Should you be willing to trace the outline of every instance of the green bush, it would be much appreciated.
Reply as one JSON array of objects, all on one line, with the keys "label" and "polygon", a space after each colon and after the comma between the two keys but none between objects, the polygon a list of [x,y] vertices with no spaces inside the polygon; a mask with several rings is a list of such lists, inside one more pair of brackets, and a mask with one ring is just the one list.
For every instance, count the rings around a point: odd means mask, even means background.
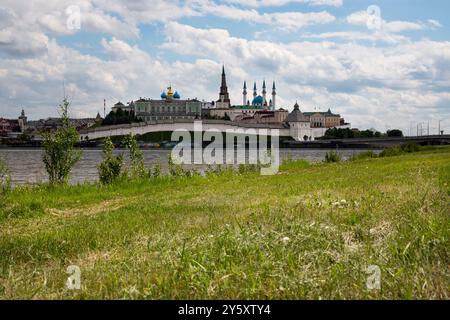
[{"label": "green bush", "polygon": [[162,174],[161,164],[158,162],[154,164],[153,168],[149,170],[149,177],[156,178],[160,178]]},{"label": "green bush", "polygon": [[410,142],[407,143],[400,146],[400,147],[402,151],[408,153],[417,152],[421,150],[420,146],[417,145],[417,144]]},{"label": "green bush", "polygon": [[11,179],[9,173],[9,171],[5,163],[1,157],[0,159],[0,197],[9,191],[10,191],[11,187]]},{"label": "green bush", "polygon": [[328,163],[336,163],[341,161],[341,156],[335,151],[329,151],[331,152],[327,152],[325,156],[325,162]]},{"label": "green bush", "polygon": [[110,184],[116,181],[120,178],[122,174],[123,162],[123,155],[114,156],[113,153],[114,149],[114,145],[109,137],[104,140],[103,155],[103,160],[98,167],[99,179],[102,184]]},{"label": "green bush", "polygon": [[361,160],[368,159],[376,158],[378,157],[377,154],[372,151],[368,151],[364,152],[361,153],[357,154],[356,154],[351,157],[351,161]]},{"label": "green bush", "polygon": [[124,137],[122,144],[128,149],[130,153],[131,167],[130,174],[131,174],[130,178],[135,179],[145,178],[149,175],[145,167],[143,158],[143,154],[138,145],[136,138],[132,134]]},{"label": "green bush", "polygon": [[75,145],[79,140],[79,136],[75,127],[71,124],[68,116],[69,102],[67,98],[64,98],[62,104],[60,105],[61,121],[61,127],[54,132],[47,132],[43,134],[43,150],[44,148],[43,161],[49,177],[49,181],[51,185],[58,184],[64,184],[68,182],[70,172],[75,164],[80,160],[82,155],[81,151],[75,150]]},{"label": "green bush", "polygon": [[402,154],[403,154],[403,152],[400,147],[390,147],[385,149],[380,153],[379,157],[387,157],[398,156]]},{"label": "green bush", "polygon": [[175,177],[188,176],[187,171],[184,170],[182,166],[183,165],[177,164],[175,163],[173,158],[171,154],[169,154],[168,159],[168,168],[169,174],[171,177]]},{"label": "green bush", "polygon": [[417,152],[421,150],[421,147],[414,143],[409,142],[407,143],[397,147],[390,147],[385,149],[381,152],[379,156],[382,157],[387,157],[398,156],[406,153],[410,153]]}]

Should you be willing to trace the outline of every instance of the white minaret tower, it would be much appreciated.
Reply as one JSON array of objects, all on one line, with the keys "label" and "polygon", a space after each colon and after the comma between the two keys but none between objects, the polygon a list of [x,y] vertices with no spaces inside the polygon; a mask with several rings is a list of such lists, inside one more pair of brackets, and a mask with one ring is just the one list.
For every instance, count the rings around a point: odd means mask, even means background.
[{"label": "white minaret tower", "polygon": [[272,95],[272,110],[275,111],[276,109],[276,90],[275,81],[273,82]]},{"label": "white minaret tower", "polygon": [[264,79],[263,84],[262,90],[263,102],[263,103],[264,108],[267,104],[266,93],[267,95],[266,84]]},{"label": "white minaret tower", "polygon": [[245,106],[247,103],[247,88],[246,81],[244,81],[243,94],[243,105]]}]

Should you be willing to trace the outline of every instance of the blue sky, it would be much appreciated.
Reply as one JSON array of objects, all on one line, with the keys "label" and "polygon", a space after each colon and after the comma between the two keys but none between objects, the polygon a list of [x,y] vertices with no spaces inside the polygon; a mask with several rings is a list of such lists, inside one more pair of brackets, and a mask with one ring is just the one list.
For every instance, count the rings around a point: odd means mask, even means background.
[{"label": "blue sky", "polygon": [[[358,1],[354,0],[257,0],[237,1],[191,0],[187,1],[169,0],[130,1],[120,0],[72,0],[22,1],[0,0],[0,117],[16,117],[23,107],[30,118],[43,118],[56,115],[56,105],[61,97],[63,81],[72,99],[73,115],[81,117],[96,116],[106,98],[109,107],[119,100],[127,102],[142,96],[156,98],[170,82],[186,98],[217,99],[222,63],[226,66],[232,103],[242,103],[241,87],[244,80],[250,83],[257,81],[259,90],[263,79],[277,81],[278,107],[291,109],[297,99],[304,111],[329,108],[340,113],[356,127],[383,130],[396,127],[406,131],[418,122],[429,122],[436,131],[438,120],[444,120],[441,126],[450,131],[450,18],[450,2],[435,0]],[[373,4],[381,10],[380,23],[371,28],[366,24],[371,15],[366,12]]]}]

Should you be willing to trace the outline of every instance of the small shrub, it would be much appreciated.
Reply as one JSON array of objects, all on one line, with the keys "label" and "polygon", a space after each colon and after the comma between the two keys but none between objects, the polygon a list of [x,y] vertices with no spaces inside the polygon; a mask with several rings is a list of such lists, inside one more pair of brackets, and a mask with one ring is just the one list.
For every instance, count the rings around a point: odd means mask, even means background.
[{"label": "small shrub", "polygon": [[361,160],[368,159],[376,158],[378,157],[377,154],[372,151],[367,151],[365,152],[364,152],[354,155],[351,157],[351,161]]},{"label": "small shrub", "polygon": [[410,142],[407,143],[397,147],[390,147],[385,149],[380,153],[380,157],[387,157],[398,156],[406,153],[410,153],[417,152],[421,150],[421,147],[414,143]]},{"label": "small shrub", "polygon": [[114,149],[114,145],[112,142],[111,138],[107,137],[104,142],[103,153],[103,159],[102,163],[98,167],[100,183],[105,184],[110,184],[116,181],[120,178],[122,174],[123,162],[123,155],[114,156],[113,153]]},{"label": "small shrub", "polygon": [[183,165],[177,164],[175,163],[173,158],[171,153],[170,155],[169,153],[168,160],[168,167],[169,175],[173,177],[178,177],[185,176],[187,175],[185,171],[182,166]]},{"label": "small shrub", "polygon": [[341,161],[341,156],[335,151],[329,151],[331,152],[327,152],[325,156],[325,162],[328,163],[336,163]]},{"label": "small shrub", "polygon": [[0,197],[9,191],[10,191],[11,187],[11,179],[9,173],[9,171],[5,163],[1,157],[0,159]]},{"label": "small shrub", "polygon": [[406,153],[410,153],[417,152],[421,150],[420,146],[412,142],[408,142],[400,146],[401,150]]},{"label": "small shrub", "polygon": [[74,165],[81,159],[82,153],[74,149],[76,144],[79,140],[79,136],[75,127],[71,124],[68,116],[68,112],[70,103],[67,98],[64,98],[62,104],[60,105],[61,121],[61,127],[54,132],[47,132],[43,134],[43,150],[44,148],[43,161],[49,177],[49,181],[51,185],[58,184],[64,184],[68,182],[70,172]]},{"label": "small shrub", "polygon": [[154,164],[153,168],[149,170],[149,176],[152,178],[156,178],[154,179],[160,178],[162,174],[162,171],[161,164],[158,162]]},{"label": "small shrub", "polygon": [[397,156],[403,154],[403,151],[398,147],[391,147],[384,149],[380,154],[379,156],[382,157],[388,157]]},{"label": "small shrub", "polygon": [[130,178],[135,179],[146,178],[148,173],[145,167],[143,158],[143,154],[138,145],[137,141],[135,137],[131,135],[124,137],[122,144],[129,150],[130,154],[131,165],[130,172]]}]

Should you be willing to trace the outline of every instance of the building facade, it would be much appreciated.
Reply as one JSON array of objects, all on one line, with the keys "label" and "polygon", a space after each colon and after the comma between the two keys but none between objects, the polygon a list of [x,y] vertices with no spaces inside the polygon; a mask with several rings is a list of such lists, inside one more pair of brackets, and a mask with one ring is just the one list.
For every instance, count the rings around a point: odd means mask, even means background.
[{"label": "building facade", "polygon": [[202,102],[195,99],[191,100],[182,100],[178,92],[174,93],[172,87],[168,86],[167,91],[161,94],[161,100],[144,99],[142,98],[131,103],[132,108],[134,111],[137,118],[142,121],[174,120],[175,119],[197,119],[201,118]]},{"label": "building facade", "polygon": [[302,114],[308,118],[309,118],[311,125],[312,128],[332,128],[341,126],[346,121],[339,114],[335,114],[330,110],[332,109],[328,109],[328,111],[324,112],[305,112]]}]

